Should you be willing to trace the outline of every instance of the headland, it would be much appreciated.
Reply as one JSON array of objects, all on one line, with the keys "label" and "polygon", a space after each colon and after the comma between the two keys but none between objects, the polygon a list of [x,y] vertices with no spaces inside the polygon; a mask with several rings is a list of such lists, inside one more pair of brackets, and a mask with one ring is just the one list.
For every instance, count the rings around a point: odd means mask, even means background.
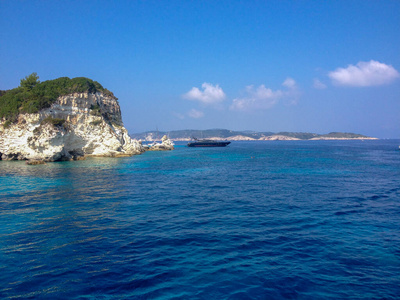
[{"label": "headland", "polygon": [[122,121],[121,112],[118,100],[111,92],[104,88],[97,82],[87,78],[81,77],[71,79],[66,77],[40,82],[37,75],[34,73],[21,80],[21,85],[17,88],[0,92],[0,160],[27,160],[32,162],[49,161],[78,160],[89,156],[112,157],[129,156],[142,153],[146,151],[139,141],[131,139]]}]

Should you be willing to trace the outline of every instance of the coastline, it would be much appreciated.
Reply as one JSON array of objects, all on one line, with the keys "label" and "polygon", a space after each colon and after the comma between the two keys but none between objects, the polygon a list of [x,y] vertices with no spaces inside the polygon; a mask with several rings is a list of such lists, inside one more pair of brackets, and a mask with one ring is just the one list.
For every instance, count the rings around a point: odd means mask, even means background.
[{"label": "coastline", "polygon": [[[333,140],[331,141],[338,140],[379,140],[379,138],[371,137],[365,137],[347,138],[321,137],[317,137],[309,139],[302,139],[285,136],[273,136],[265,137],[258,139],[256,139],[248,137],[241,137],[235,136],[233,137],[222,138],[216,137],[211,137],[206,139],[211,140],[218,140],[241,141],[308,141],[315,140],[313,141],[320,140]],[[170,140],[180,142],[178,141],[187,142],[193,140],[190,138],[170,138]],[[154,141],[150,139],[145,141]]]},{"label": "coastline", "polygon": [[245,131],[235,131],[224,129],[214,129],[200,130],[184,129],[186,130],[164,131],[150,131],[139,133],[130,134],[131,138],[144,141],[150,141],[152,142],[157,141],[159,136],[165,135],[174,141],[189,141],[195,138],[201,139],[216,140],[245,141],[267,141],[286,140],[290,141],[299,140],[377,140],[377,138],[355,133],[347,132],[332,132],[324,134],[305,132],[267,132]]}]

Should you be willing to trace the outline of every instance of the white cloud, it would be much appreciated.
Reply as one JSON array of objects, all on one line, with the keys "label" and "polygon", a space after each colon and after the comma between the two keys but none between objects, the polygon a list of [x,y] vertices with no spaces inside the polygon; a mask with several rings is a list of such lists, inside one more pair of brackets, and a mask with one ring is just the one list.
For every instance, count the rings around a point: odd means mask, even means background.
[{"label": "white cloud", "polygon": [[287,78],[282,84],[284,86],[290,89],[296,88],[296,84],[295,80],[291,78]]},{"label": "white cloud", "polygon": [[272,107],[277,104],[280,99],[291,99],[291,104],[295,104],[298,94],[298,90],[296,82],[292,78],[288,78],[281,84],[287,88],[285,91],[279,90],[274,91],[270,88],[266,88],[264,84],[256,88],[252,85],[246,87],[247,96],[242,98],[238,98],[234,99],[230,108],[232,110],[244,111],[259,110],[263,110],[268,109]]},{"label": "white cloud", "polygon": [[188,112],[188,116],[192,118],[200,118],[204,116],[204,113],[201,111],[194,109],[193,109]]},{"label": "white cloud", "polygon": [[327,87],[326,84],[322,83],[320,80],[315,78],[313,83],[313,87],[317,89],[325,89]]},{"label": "white cloud", "polygon": [[243,98],[238,98],[234,99],[230,109],[235,110],[243,110],[262,109],[266,109],[270,108],[275,105],[280,97],[282,97],[282,92],[279,90],[273,92],[270,88],[266,88],[264,84],[256,88],[252,85],[246,87],[247,96]]},{"label": "white cloud", "polygon": [[226,96],[222,89],[218,84],[214,86],[211,84],[207,83],[203,83],[202,86],[202,91],[198,88],[197,87],[193,87],[190,91],[183,95],[183,98],[190,100],[200,101],[201,103],[206,104],[214,104],[222,102],[225,98]]},{"label": "white cloud", "polygon": [[337,68],[335,71],[329,72],[328,76],[330,77],[334,84],[340,85],[351,86],[358,86],[362,87],[369,86],[375,86],[387,84],[391,82],[400,76],[398,71],[391,66],[377,61],[372,60],[368,62],[359,62],[356,66],[350,65],[346,68]]}]

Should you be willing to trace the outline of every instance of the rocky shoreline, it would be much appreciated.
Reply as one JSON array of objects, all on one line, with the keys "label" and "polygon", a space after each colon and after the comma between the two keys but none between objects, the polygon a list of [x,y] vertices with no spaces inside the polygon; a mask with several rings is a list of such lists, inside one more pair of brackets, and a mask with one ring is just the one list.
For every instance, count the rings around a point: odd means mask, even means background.
[{"label": "rocky shoreline", "polygon": [[35,72],[21,80],[20,86],[11,90],[0,91],[0,160],[26,160],[29,165],[43,164],[47,162],[60,161],[81,160],[87,157],[125,157],[140,154],[146,151],[161,151],[174,149],[174,143],[165,136],[162,141],[151,146],[145,145],[138,139],[131,139],[122,121],[121,110],[117,99],[112,92],[104,88],[97,82],[85,77],[70,78],[66,77],[41,82]]},{"label": "rocky shoreline", "polygon": [[141,142],[130,138],[122,122],[120,107],[116,98],[99,93],[90,93],[77,93],[61,96],[49,107],[32,114],[20,114],[16,122],[8,125],[5,119],[0,120],[0,160],[26,160],[34,162],[42,162],[73,160],[78,160],[88,156],[114,157],[129,156],[142,153],[146,151]]}]

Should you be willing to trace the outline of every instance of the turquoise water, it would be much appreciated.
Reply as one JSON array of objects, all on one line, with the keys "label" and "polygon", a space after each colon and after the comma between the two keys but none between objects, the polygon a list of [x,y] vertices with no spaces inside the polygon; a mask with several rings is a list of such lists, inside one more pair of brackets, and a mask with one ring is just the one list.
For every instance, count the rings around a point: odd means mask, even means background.
[{"label": "turquoise water", "polygon": [[22,162],[0,162],[0,297],[14,299],[216,299],[397,299],[400,294],[400,161],[399,140],[376,141],[312,141],[234,142],[226,148],[191,149],[179,144],[173,152],[148,152],[139,156],[115,159],[103,158],[29,166]]}]

